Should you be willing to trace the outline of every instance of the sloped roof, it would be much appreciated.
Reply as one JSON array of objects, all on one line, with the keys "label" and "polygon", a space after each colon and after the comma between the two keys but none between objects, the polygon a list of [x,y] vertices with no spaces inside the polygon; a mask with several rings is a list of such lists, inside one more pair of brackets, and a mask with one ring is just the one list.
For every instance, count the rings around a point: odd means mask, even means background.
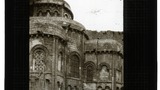
[{"label": "sloped roof", "polygon": [[94,40],[89,40],[85,42],[85,50],[87,51],[91,51],[95,50],[100,51],[112,51],[121,52],[122,53],[123,52],[123,48],[122,44],[115,40],[111,39],[92,39]]}]

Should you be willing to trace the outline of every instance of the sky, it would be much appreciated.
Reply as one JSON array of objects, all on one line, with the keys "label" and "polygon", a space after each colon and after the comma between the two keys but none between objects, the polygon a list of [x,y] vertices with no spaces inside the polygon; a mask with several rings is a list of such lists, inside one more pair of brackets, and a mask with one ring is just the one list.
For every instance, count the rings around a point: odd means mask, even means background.
[{"label": "sky", "polygon": [[66,0],[64,1],[68,2],[74,15],[74,20],[77,21],[85,26],[85,28],[91,30],[104,31],[108,30],[117,31],[123,31],[123,0]]}]

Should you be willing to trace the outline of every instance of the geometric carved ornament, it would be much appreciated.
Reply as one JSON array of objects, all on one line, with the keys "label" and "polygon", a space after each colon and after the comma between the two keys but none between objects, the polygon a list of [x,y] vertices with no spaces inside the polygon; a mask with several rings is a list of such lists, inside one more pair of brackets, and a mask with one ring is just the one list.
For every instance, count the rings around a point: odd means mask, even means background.
[{"label": "geometric carved ornament", "polygon": [[39,49],[36,49],[33,53],[33,68],[35,72],[44,72],[45,68],[45,64],[44,61],[46,57],[46,54],[44,50],[37,48]]}]

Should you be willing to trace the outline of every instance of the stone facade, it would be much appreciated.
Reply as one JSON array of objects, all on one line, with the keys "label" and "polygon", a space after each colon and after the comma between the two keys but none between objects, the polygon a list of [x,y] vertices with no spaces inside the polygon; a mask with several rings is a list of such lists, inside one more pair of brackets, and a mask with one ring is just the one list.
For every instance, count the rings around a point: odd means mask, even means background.
[{"label": "stone facade", "polygon": [[83,25],[73,20],[73,14],[68,3],[62,0],[30,0],[30,36],[29,40],[30,44],[29,50],[30,54],[29,56],[30,68],[30,76],[29,80],[30,86],[30,90],[122,90],[123,86],[123,32],[112,32],[114,31],[99,32],[87,30],[85,28]]}]

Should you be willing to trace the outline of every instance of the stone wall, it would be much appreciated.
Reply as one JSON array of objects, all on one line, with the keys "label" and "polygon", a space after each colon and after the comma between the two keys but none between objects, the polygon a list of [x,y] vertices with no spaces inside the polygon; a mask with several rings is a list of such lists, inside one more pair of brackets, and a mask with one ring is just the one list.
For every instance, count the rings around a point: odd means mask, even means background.
[{"label": "stone wall", "polygon": [[[104,87],[109,87],[111,90],[112,86],[111,85],[114,80],[115,84],[116,82],[115,87],[121,88],[123,85],[123,72],[122,68],[123,66],[123,58],[117,54],[113,53],[101,52],[103,53],[90,52],[86,52],[85,57],[85,61],[84,68],[85,66],[84,73],[85,76],[84,81],[84,86],[82,87],[86,88],[83,90],[91,90],[89,89],[97,90],[99,86],[103,88],[104,89],[106,88]],[[91,75],[88,77],[87,73],[88,72],[89,72],[87,68],[89,66],[92,65],[93,67],[92,66],[93,74],[92,72],[93,76],[92,75]],[[87,81],[88,78],[91,78],[89,77],[94,77],[92,79],[92,80]],[[106,68],[103,68],[103,66],[106,66]]]}]

